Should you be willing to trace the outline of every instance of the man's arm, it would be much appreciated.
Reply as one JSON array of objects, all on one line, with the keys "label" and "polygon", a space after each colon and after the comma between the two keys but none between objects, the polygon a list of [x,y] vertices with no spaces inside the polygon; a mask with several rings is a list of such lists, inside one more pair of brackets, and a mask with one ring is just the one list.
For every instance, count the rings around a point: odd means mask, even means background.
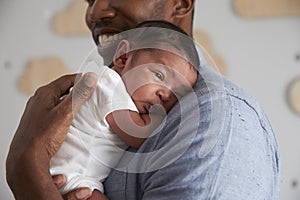
[{"label": "man's arm", "polygon": [[162,121],[164,117],[163,115],[153,114],[141,114],[137,112],[129,110],[119,110],[108,114],[106,117],[107,122],[115,133],[123,140],[129,145],[135,148],[139,148],[150,134],[155,130]]},{"label": "man's arm", "polygon": [[[27,104],[19,125],[10,147],[6,162],[6,171],[7,181],[16,199],[63,199],[55,185],[49,172],[49,165],[51,157],[55,154],[62,144],[65,138],[74,116],[81,106],[91,95],[95,88],[97,81],[96,75],[92,73],[87,73],[79,82],[74,84],[77,74],[64,76],[43,87],[39,88],[32,98],[31,97]],[[69,89],[74,85],[74,89],[69,93]],[[62,101],[61,97],[66,95]]]}]

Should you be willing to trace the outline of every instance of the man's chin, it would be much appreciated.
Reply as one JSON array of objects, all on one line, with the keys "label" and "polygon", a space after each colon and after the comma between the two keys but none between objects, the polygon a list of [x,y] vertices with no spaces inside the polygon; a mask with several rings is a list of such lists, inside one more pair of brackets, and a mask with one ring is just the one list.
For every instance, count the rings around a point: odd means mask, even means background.
[{"label": "man's chin", "polygon": [[117,46],[118,45],[109,44],[111,45],[98,46],[98,53],[102,56],[104,60],[104,64],[108,66],[110,66],[113,61],[114,56]]}]

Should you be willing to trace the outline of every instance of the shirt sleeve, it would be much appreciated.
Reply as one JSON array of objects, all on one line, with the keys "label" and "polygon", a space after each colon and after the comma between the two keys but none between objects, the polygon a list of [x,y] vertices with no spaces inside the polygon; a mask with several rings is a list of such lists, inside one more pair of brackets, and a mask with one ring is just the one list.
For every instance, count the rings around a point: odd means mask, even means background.
[{"label": "shirt sleeve", "polygon": [[107,127],[108,125],[105,118],[109,113],[118,110],[130,110],[138,112],[136,107],[121,78],[115,71],[107,67],[106,68],[99,78],[96,90],[93,94],[89,101],[89,106],[94,108],[93,111],[94,111],[98,121],[104,122]]}]

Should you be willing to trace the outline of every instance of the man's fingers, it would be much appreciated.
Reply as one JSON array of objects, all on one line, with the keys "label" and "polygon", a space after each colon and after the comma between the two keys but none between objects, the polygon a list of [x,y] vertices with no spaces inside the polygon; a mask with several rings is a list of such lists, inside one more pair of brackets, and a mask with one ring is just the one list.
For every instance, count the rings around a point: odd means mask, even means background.
[{"label": "man's fingers", "polygon": [[90,98],[96,87],[98,78],[96,74],[92,72],[87,72],[89,73],[84,74],[74,86],[72,92],[62,101],[60,106],[62,107],[66,106],[64,107],[72,106],[71,108],[74,114],[78,111],[80,107],[84,102]]},{"label": "man's fingers", "polygon": [[[58,150],[62,144],[66,136],[72,122],[76,114],[80,107],[85,101],[89,99],[96,87],[97,83],[97,74],[88,72],[80,78],[78,82],[76,82],[71,93],[65,95],[63,99],[53,99],[53,94],[49,94],[47,98],[39,98],[43,100],[52,97],[52,105],[57,105],[51,110],[51,114],[46,117],[48,118],[43,121],[44,122],[43,126],[46,127],[45,130],[47,141],[44,142],[44,147],[48,154],[51,158]],[[41,90],[40,96],[45,96],[45,90]],[[50,86],[50,91],[55,91],[51,89],[54,86]],[[49,86],[45,86],[48,88],[49,90]],[[54,128],[56,130],[52,132]],[[58,100],[60,102],[57,104]]]},{"label": "man's fingers", "polygon": [[89,72],[83,75],[83,76],[75,85],[72,92],[72,103],[73,109],[75,113],[79,110],[80,106],[88,99],[90,98],[96,87],[97,83],[97,76],[96,74],[92,72]]},{"label": "man's fingers", "polygon": [[103,194],[99,191],[98,190],[95,190],[92,192],[92,196],[88,198],[90,199],[88,200],[108,200],[108,198]]},{"label": "man's fingers", "polygon": [[79,189],[72,191],[62,196],[66,200],[85,200],[89,198],[92,194],[92,191],[88,188],[79,188]]},{"label": "man's fingers", "polygon": [[92,191],[88,188],[80,188],[63,195],[63,198],[66,200],[100,200],[108,200],[108,198],[103,194],[100,191],[96,190]]},{"label": "man's fingers", "polygon": [[53,181],[56,187],[59,189],[66,183],[66,177],[64,175],[60,174],[61,175],[56,175],[52,176]]},{"label": "man's fingers", "polygon": [[76,78],[80,77],[82,75],[80,74],[69,74],[67,75],[61,76],[61,77],[53,81],[47,85],[38,89],[36,92],[38,93],[41,89],[45,90],[47,88],[48,93],[49,93],[55,98],[53,99],[58,99],[65,94],[67,94],[68,93],[70,88],[74,85]]}]

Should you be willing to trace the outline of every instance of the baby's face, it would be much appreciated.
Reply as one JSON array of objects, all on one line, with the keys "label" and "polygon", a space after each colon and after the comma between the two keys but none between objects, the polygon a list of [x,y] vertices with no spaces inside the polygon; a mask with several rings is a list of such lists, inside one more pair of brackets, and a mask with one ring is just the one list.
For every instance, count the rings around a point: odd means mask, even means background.
[{"label": "baby's face", "polygon": [[196,81],[197,77],[197,71],[186,61],[180,57],[167,51],[157,50],[148,51],[146,50],[141,51],[141,50],[128,57],[128,61],[125,66],[121,74],[127,89],[138,109],[140,113],[149,113],[150,108],[154,105],[161,105],[168,114],[170,110],[182,96],[186,95],[192,88]]}]

